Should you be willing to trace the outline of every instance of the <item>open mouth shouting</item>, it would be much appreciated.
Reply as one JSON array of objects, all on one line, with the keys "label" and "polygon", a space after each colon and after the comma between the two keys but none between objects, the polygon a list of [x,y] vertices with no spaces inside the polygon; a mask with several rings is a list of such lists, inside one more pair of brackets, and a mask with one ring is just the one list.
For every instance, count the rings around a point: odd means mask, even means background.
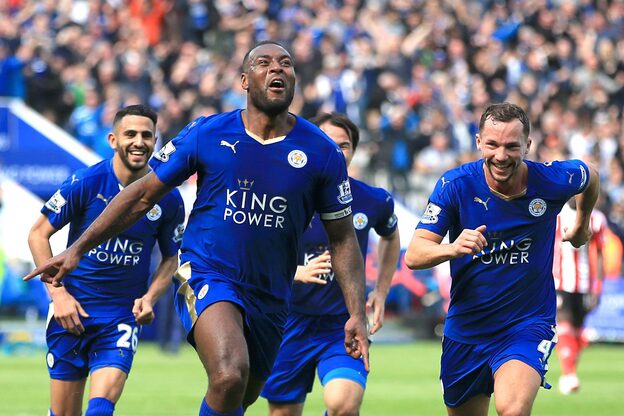
[{"label": "open mouth shouting", "polygon": [[277,93],[281,93],[285,91],[286,87],[286,82],[281,78],[277,77],[270,80],[269,85],[269,91]]}]

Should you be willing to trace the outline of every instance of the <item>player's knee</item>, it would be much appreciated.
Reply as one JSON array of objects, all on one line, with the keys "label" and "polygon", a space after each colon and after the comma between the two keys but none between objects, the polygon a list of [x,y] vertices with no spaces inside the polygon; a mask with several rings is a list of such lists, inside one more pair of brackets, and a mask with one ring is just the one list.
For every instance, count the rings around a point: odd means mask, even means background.
[{"label": "player's knee", "polygon": [[358,416],[365,388],[359,383],[351,379],[335,378],[328,381],[325,379],[324,390],[323,394],[328,416]]},{"label": "player's knee", "polygon": [[333,406],[327,406],[327,416],[359,416],[359,406],[349,405],[345,403],[340,403],[342,404],[337,404]]},{"label": "player's knee", "polygon": [[114,411],[115,404],[111,401],[105,398],[101,397],[96,397],[89,400],[87,409],[84,416],[112,416]]},{"label": "player's knee", "polygon": [[341,398],[337,394],[329,397],[325,396],[325,402],[328,416],[355,416],[359,415],[360,403],[361,405],[359,398],[346,396]]},{"label": "player's knee", "polygon": [[247,366],[234,366],[232,367],[224,368],[209,375],[209,388],[212,393],[224,396],[224,398],[228,398],[235,397],[239,399],[238,401],[242,400],[247,384],[249,370]]},{"label": "player's knee", "polygon": [[497,403],[496,408],[497,412],[499,416],[529,416],[531,412],[531,406],[528,404],[521,401],[515,401],[502,404]]}]

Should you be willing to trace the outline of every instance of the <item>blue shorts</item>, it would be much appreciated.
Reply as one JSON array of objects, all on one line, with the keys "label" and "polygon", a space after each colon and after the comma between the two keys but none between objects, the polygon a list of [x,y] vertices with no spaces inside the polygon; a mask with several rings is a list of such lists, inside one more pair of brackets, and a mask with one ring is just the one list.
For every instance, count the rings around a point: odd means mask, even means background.
[{"label": "blue shorts", "polygon": [[250,362],[250,372],[263,381],[269,376],[279,348],[287,314],[286,310],[270,313],[265,312],[261,307],[260,300],[255,302],[243,295],[243,290],[239,288],[226,277],[213,273],[201,273],[193,272],[191,277],[190,263],[184,263],[176,274],[175,286],[177,291],[175,301],[177,311],[187,333],[187,341],[195,347],[193,331],[196,320],[206,308],[215,303],[224,301],[232,303],[240,307],[244,316],[245,332]]},{"label": "blue shorts", "polygon": [[545,380],[545,375],[548,369],[547,360],[555,346],[557,341],[555,328],[549,325],[534,325],[522,329],[505,337],[489,342],[478,344],[463,344],[444,336],[443,342],[440,378],[442,382],[445,404],[449,407],[455,407],[459,406],[475,396],[482,394],[489,396],[493,393],[494,385],[493,374],[506,362],[512,360],[518,360],[525,363],[535,369],[542,378],[542,385],[549,388]]},{"label": "blue shorts", "polygon": [[53,319],[49,320],[46,333],[48,352],[46,356],[50,378],[69,381],[83,380],[92,372],[100,368],[111,367],[117,368],[129,374],[138,343],[140,328],[133,315],[122,317],[80,317],[86,332],[78,336],[69,333]]},{"label": "blue shorts", "polygon": [[346,353],[344,345],[344,325],[349,315],[329,316],[310,316],[291,313],[288,318],[283,340],[273,370],[260,395],[270,402],[279,403],[301,403],[305,401],[307,393],[311,392],[314,382],[315,369],[323,385],[334,379],[347,379],[358,383],[365,389],[368,374],[365,369],[363,359],[354,359]]}]

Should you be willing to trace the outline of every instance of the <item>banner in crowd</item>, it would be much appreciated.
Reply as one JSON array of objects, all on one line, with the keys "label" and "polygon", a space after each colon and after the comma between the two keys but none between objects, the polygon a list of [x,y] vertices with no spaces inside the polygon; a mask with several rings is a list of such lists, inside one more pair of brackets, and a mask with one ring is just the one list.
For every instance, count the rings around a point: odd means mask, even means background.
[{"label": "banner in crowd", "polygon": [[95,153],[81,144],[61,129],[34,111],[18,100],[0,101],[0,174],[17,183],[44,200],[48,199],[58,188],[61,183],[75,170],[95,163],[101,159]]}]

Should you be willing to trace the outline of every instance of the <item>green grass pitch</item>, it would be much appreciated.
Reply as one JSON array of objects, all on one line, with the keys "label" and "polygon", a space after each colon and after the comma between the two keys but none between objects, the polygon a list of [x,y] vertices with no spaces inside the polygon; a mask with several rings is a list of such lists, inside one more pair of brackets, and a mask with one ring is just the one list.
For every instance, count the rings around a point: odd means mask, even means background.
[{"label": "green grass pitch", "polygon": [[[397,345],[378,344],[373,346],[371,354],[372,369],[361,413],[364,416],[390,416],[445,415],[438,378],[440,346],[437,342],[422,341],[414,343]],[[179,355],[164,355],[153,344],[145,343],[139,347],[132,372],[115,414],[121,416],[192,416],[197,414],[200,399],[206,389],[206,379],[200,363],[193,350],[185,346]],[[555,389],[560,367],[555,356],[551,357],[548,378],[554,386],[550,391],[540,390],[532,414],[543,416],[557,415],[624,415],[624,405],[622,401],[624,372],[624,347],[616,345],[594,345],[583,352],[579,374],[582,384],[580,393],[570,396],[563,396]],[[44,352],[40,351],[26,356],[9,356],[0,354],[0,415],[23,416],[40,416],[46,414],[48,403],[48,380]],[[307,399],[304,415],[322,416],[324,408],[318,383]],[[261,398],[245,413],[250,416],[267,415],[267,403]],[[490,415],[496,415],[491,406]]]}]

